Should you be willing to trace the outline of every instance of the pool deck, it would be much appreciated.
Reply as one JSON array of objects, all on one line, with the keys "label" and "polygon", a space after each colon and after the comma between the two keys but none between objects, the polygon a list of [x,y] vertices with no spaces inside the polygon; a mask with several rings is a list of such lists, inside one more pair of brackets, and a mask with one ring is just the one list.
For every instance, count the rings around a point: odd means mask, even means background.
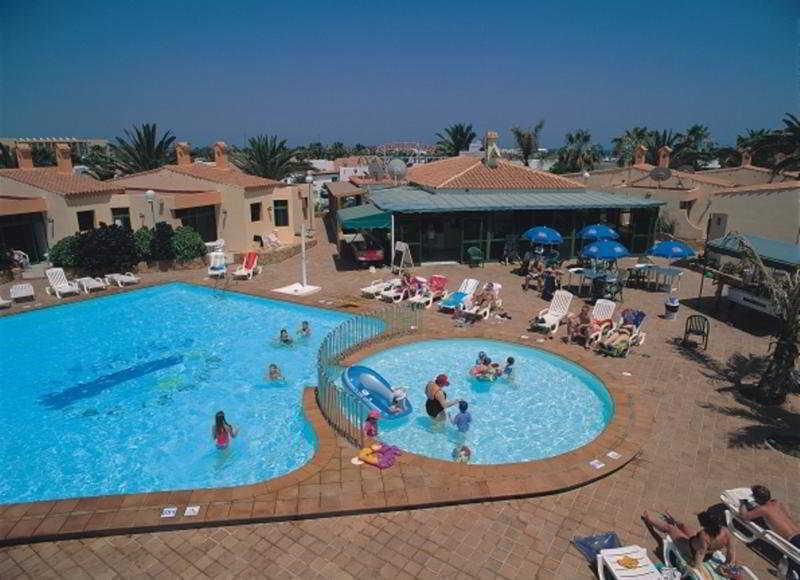
[{"label": "pool deck", "polygon": [[[513,320],[483,322],[467,328],[454,327],[448,316],[426,312],[422,330],[411,340],[442,337],[481,337],[518,342],[552,351],[587,367],[606,383],[616,402],[618,419],[592,444],[556,458],[508,466],[465,466],[406,454],[388,471],[349,464],[356,450],[332,432],[319,413],[311,389],[304,394],[305,411],[319,433],[320,449],[310,463],[292,474],[253,486],[0,505],[0,577],[86,577],[177,576],[196,578],[220,576],[346,578],[388,577],[589,578],[593,573],[569,542],[570,537],[615,529],[625,542],[646,546],[656,560],[655,543],[637,517],[644,509],[669,510],[692,524],[694,513],[716,502],[722,489],[764,482],[800,518],[799,461],[766,448],[762,440],[772,430],[798,425],[797,398],[793,396],[782,410],[764,409],[735,398],[719,374],[731,353],[765,353],[770,339],[749,313],[711,314],[708,307],[713,288],[707,283],[702,298],[698,298],[699,275],[686,271],[679,293],[683,304],[677,321],[660,319],[666,294],[626,288],[624,305],[647,310],[647,341],[627,359],[604,358],[557,340],[538,342],[539,337],[525,329],[528,318],[547,305],[533,292],[523,293],[509,267],[489,263],[485,268],[469,269],[463,266],[416,269],[422,275],[445,272],[454,287],[467,275],[502,282],[504,303]],[[358,288],[383,274],[337,271],[332,248],[321,243],[311,251],[311,282],[324,286],[322,293],[296,302],[348,311],[367,310],[375,303],[354,298]],[[299,260],[293,259],[249,281],[233,284],[233,290],[278,298],[270,289],[295,281]],[[708,352],[679,348],[673,339],[681,336],[686,315],[699,312],[711,317],[711,339]],[[148,274],[139,287],[176,280],[213,285],[200,270]],[[762,578],[770,575],[769,563],[739,542],[738,558]],[[201,505],[199,516],[161,519],[161,506]],[[39,300],[28,305],[15,305],[9,314],[60,303],[43,293],[41,282],[34,280]],[[623,454],[617,465],[610,459],[599,473],[587,463],[613,449]],[[61,304],[89,298],[83,296],[61,300]]]}]

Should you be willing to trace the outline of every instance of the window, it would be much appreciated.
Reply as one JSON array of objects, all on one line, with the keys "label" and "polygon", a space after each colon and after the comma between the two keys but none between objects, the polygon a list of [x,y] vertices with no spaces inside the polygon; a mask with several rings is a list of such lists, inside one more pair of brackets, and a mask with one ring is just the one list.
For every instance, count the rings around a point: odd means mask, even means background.
[{"label": "window", "polygon": [[218,238],[216,225],[215,206],[201,206],[199,207],[189,208],[174,210],[174,216],[181,221],[181,225],[190,227],[199,234],[204,242],[214,241]]},{"label": "window", "polygon": [[78,227],[79,231],[85,231],[90,230],[94,228],[94,210],[88,210],[86,211],[78,211],[77,213]]},{"label": "window", "polygon": [[680,201],[679,204],[679,208],[682,209],[691,209],[693,205],[694,201],[695,200],[689,200],[687,201]]},{"label": "window", "polygon": [[124,228],[131,229],[130,210],[126,207],[124,208],[111,208],[112,223],[120,226]]},{"label": "window", "polygon": [[262,202],[250,203],[250,216],[251,222],[257,222],[261,221],[262,209]]},{"label": "window", "polygon": [[274,225],[277,227],[284,227],[289,225],[289,221],[288,200],[273,200],[274,216]]}]

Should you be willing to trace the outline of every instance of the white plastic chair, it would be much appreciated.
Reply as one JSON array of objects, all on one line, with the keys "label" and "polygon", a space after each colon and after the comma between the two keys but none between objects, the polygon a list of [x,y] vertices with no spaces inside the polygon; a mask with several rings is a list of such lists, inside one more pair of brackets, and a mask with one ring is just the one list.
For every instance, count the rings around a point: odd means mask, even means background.
[{"label": "white plastic chair", "polygon": [[120,287],[127,285],[131,285],[138,284],[141,279],[130,272],[123,273],[125,274],[117,273],[110,273],[105,276],[107,284],[116,283]]},{"label": "white plastic chair", "polygon": [[[493,301],[484,306],[471,305],[463,309],[466,314],[479,318],[487,319],[492,308],[500,308],[502,305],[502,301],[499,297],[500,290],[502,289],[502,284],[495,282],[491,282],[492,286]],[[489,282],[484,287],[484,291],[486,291]],[[474,295],[472,297],[474,300]]]},{"label": "white plastic chair", "polygon": [[553,298],[550,303],[549,307],[540,311],[536,319],[531,322],[537,328],[546,330],[548,334],[555,334],[561,324],[569,311],[570,305],[573,298],[573,294],[565,290],[557,290],[554,294]]},{"label": "white plastic chair", "polygon": [[106,282],[102,278],[96,277],[83,277],[76,279],[76,282],[83,291],[84,293],[88,294],[94,290],[102,290],[106,289]]},{"label": "white plastic chair", "polygon": [[[591,313],[591,321],[598,321],[611,320],[613,316],[616,307],[616,303],[610,300],[604,299],[598,299],[595,304]],[[604,328],[591,334],[586,339],[586,346],[589,346],[593,344],[601,338],[606,328]]]},{"label": "white plastic chair", "polygon": [[0,297],[0,308],[9,308],[13,305],[13,301],[11,300],[7,300]]},{"label": "white plastic chair", "polygon": [[34,298],[34,290],[32,284],[28,283],[22,283],[13,285],[10,290],[10,296],[12,301],[17,301],[23,299],[30,298]]},{"label": "white plastic chair", "polygon": [[439,299],[446,295],[447,277],[438,274],[432,276],[428,285],[420,292],[410,298],[408,302],[412,304],[421,304],[426,308],[430,308],[435,300]]},{"label": "white plastic chair", "polygon": [[224,277],[227,270],[225,252],[210,252],[209,257],[208,276],[213,278],[216,277]]},{"label": "white plastic chair", "polygon": [[393,279],[379,280],[373,280],[369,286],[360,289],[361,295],[368,298],[378,298],[383,291],[390,287],[399,283],[400,282],[400,278],[391,278]]},{"label": "white plastic chair", "polygon": [[257,268],[258,256],[256,252],[251,251],[247,253],[242,263],[232,275],[236,278],[244,278],[251,279]]},{"label": "white plastic chair", "polygon": [[63,295],[72,294],[80,294],[80,287],[73,281],[68,281],[62,268],[51,268],[45,271],[49,283],[48,292],[49,294],[51,290],[60,300]]}]

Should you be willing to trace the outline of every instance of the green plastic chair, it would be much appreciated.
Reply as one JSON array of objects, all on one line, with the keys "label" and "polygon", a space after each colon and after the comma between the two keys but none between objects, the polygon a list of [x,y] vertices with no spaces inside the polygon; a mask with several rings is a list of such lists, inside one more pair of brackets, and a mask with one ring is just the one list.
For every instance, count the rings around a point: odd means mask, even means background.
[{"label": "green plastic chair", "polygon": [[467,249],[467,254],[470,262],[470,266],[473,267],[477,265],[483,266],[485,259],[482,251],[476,246],[472,246]]}]

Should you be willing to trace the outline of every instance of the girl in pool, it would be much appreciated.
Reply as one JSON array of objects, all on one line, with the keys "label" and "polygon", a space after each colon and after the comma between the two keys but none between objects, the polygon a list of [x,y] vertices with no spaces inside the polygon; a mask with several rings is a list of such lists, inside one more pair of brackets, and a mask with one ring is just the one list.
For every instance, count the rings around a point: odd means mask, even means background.
[{"label": "girl in pool", "polygon": [[298,335],[302,337],[310,337],[311,335],[311,328],[308,321],[302,321],[301,327],[297,332]]},{"label": "girl in pool", "polygon": [[283,378],[281,371],[277,365],[273,363],[269,365],[268,374],[268,380],[274,381],[278,380],[282,380]]},{"label": "girl in pool", "polygon": [[362,427],[362,430],[365,436],[369,438],[376,438],[378,435],[378,421],[380,414],[376,409],[372,409],[369,414],[364,423]]},{"label": "girl in pool", "polygon": [[238,429],[227,422],[223,411],[218,411],[215,416],[215,422],[212,428],[212,438],[216,443],[217,449],[223,449],[227,448],[232,438],[236,437],[238,433]]},{"label": "girl in pool", "polygon": [[288,330],[284,328],[280,331],[279,340],[281,344],[287,345],[291,345],[293,341],[292,340],[292,339],[289,335]]}]

